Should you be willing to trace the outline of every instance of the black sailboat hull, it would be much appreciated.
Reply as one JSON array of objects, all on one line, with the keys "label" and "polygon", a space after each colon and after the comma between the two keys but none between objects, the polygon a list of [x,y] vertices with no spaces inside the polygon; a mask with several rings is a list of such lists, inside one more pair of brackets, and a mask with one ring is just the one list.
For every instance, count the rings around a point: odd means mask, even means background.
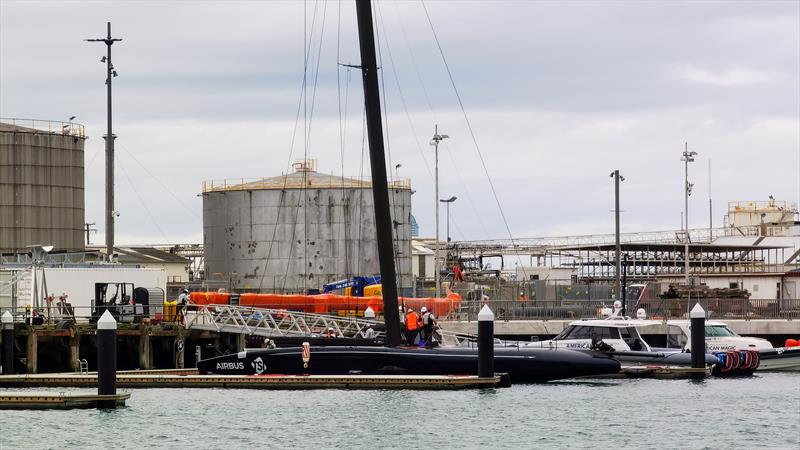
[{"label": "black sailboat hull", "polygon": [[[273,349],[249,349],[243,352],[206,359],[197,363],[200,374],[241,375],[293,374],[323,375],[366,374],[441,375],[477,374],[478,355],[476,350],[468,348],[439,348],[431,349],[375,347],[317,347],[311,349],[306,368],[304,364],[301,347]],[[603,354],[573,351],[540,349],[503,349],[495,348],[495,371],[502,373],[509,373],[513,382],[534,382],[617,373],[621,369],[618,361]]]}]

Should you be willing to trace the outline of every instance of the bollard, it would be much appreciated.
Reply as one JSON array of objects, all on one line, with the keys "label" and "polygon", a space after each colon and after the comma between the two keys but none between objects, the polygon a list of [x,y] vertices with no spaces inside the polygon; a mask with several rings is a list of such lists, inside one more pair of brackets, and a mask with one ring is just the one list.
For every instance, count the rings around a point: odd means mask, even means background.
[{"label": "bollard", "polygon": [[493,331],[494,319],[494,315],[488,305],[484,305],[478,315],[478,376],[482,378],[494,377],[494,336]]},{"label": "bollard", "polygon": [[116,395],[117,348],[117,322],[107,309],[97,322],[97,350],[98,348],[97,363],[98,395]]},{"label": "bollard", "polygon": [[705,318],[706,312],[698,302],[692,309],[690,313],[691,347],[691,358],[692,368],[705,368],[705,352],[706,348],[705,339]]},{"label": "bollard", "polygon": [[9,311],[5,311],[0,319],[2,324],[2,339],[3,343],[2,356],[2,373],[6,375],[14,374],[14,329],[13,316]]},{"label": "bollard", "polygon": [[195,367],[197,367],[197,363],[202,359],[202,350],[200,345],[196,345],[195,348],[195,363],[196,361]]}]

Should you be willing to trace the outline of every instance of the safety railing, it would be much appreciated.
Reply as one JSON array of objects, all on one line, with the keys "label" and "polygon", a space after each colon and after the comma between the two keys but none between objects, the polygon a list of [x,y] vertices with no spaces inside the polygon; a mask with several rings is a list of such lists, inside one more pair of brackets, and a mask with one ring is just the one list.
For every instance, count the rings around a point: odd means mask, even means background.
[{"label": "safety railing", "polygon": [[[34,325],[57,325],[65,320],[86,324],[108,309],[120,324],[157,323],[183,323],[187,328],[196,327],[212,331],[277,336],[325,334],[332,327],[336,335],[342,337],[365,337],[367,329],[372,326],[377,338],[383,338],[384,329],[382,311],[378,312],[377,320],[363,318],[363,310],[353,305],[351,309],[332,310],[333,305],[327,305],[326,313],[320,314],[293,308],[282,309],[226,305],[190,305],[184,310],[171,303],[164,305],[117,305],[97,308],[79,307],[0,308],[0,315],[8,309],[16,321]],[[698,302],[708,313],[708,318],[722,320],[730,319],[745,320],[767,319],[778,320],[800,320],[800,299],[772,299],[710,298],[692,299],[680,298],[676,299],[653,299],[640,302],[630,301],[626,304],[628,316],[636,316],[636,308],[644,309],[647,317],[653,319],[686,319],[692,306]],[[464,300],[452,304],[435,316],[441,321],[475,321],[482,306],[486,303],[494,310],[496,321],[535,320],[573,320],[603,317],[603,310],[613,307],[613,300],[540,301],[536,300],[486,301]],[[442,341],[455,346],[468,336],[444,336]],[[419,312],[424,301],[412,306]]]},{"label": "safety railing", "polygon": [[[800,299],[654,299],[637,304],[633,302],[627,304],[627,315],[635,317],[637,308],[643,308],[648,318],[655,319],[683,319],[688,317],[688,312],[695,303],[699,302],[707,312],[710,319],[772,319],[785,320],[800,319]],[[462,301],[452,315],[440,318],[444,320],[461,321],[476,321],[478,313],[484,304],[488,304],[495,314],[496,321],[528,320],[575,320],[589,318],[603,318],[604,310],[613,306],[613,300],[543,301],[491,301]]]},{"label": "safety railing", "polygon": [[74,137],[85,138],[85,129],[84,125],[72,122],[17,118],[0,118],[0,123],[13,125],[16,131],[33,133],[40,132],[44,132]]},{"label": "safety railing", "polygon": [[[316,174],[314,179],[293,178],[286,180],[279,178],[239,178],[202,181],[202,193],[211,192],[268,189],[281,189],[285,188],[296,189],[304,188],[325,189],[358,188],[372,188],[372,181],[366,178],[348,177],[343,178],[331,175],[324,179],[325,175]],[[389,189],[411,189],[411,181],[407,178],[388,181]]]},{"label": "safety railing", "polygon": [[[202,305],[195,311],[187,311],[185,321],[187,329],[195,329],[219,332],[262,336],[271,338],[287,336],[305,336],[309,337],[328,336],[331,331],[334,337],[346,337],[367,338],[367,331],[372,328],[373,338],[381,340],[385,338],[385,325],[382,321],[348,317],[342,317],[300,312],[282,309],[261,308],[230,305]],[[461,346],[475,339],[471,336],[437,329],[437,340],[441,345],[452,346]]]}]

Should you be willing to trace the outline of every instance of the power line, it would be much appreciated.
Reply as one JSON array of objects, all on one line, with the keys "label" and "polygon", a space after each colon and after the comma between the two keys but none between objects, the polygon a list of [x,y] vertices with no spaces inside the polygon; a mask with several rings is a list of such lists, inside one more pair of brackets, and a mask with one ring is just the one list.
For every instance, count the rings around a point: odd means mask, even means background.
[{"label": "power line", "polygon": [[[439,40],[426,6],[424,0],[420,0],[438,49],[447,72],[451,85],[452,86],[462,113],[482,166],[505,227],[510,239],[514,244],[514,239],[509,225],[487,167],[468,116],[465,109],[459,92],[456,85]],[[519,264],[523,271],[523,277],[525,270],[521,260],[518,255]]]}]

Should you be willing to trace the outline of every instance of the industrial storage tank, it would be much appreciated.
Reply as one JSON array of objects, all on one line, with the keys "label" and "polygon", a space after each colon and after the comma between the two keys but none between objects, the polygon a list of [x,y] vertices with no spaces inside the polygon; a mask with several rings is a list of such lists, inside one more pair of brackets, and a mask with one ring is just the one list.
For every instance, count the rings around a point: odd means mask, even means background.
[{"label": "industrial storage tank", "polygon": [[0,253],[27,251],[26,247],[32,245],[52,245],[59,250],[84,250],[84,126],[75,123],[27,119],[0,119]]},{"label": "industrial storage tank", "polygon": [[[203,182],[204,261],[206,277],[230,279],[232,287],[239,291],[294,293],[321,288],[323,284],[359,275],[375,275],[380,273],[377,246],[372,187],[368,180],[317,173],[315,160],[304,160],[294,164],[292,174],[254,180],[228,180]],[[389,197],[394,228],[395,260],[400,292],[410,294],[412,287],[411,262],[411,188],[409,180],[394,180],[389,183]]]}]

